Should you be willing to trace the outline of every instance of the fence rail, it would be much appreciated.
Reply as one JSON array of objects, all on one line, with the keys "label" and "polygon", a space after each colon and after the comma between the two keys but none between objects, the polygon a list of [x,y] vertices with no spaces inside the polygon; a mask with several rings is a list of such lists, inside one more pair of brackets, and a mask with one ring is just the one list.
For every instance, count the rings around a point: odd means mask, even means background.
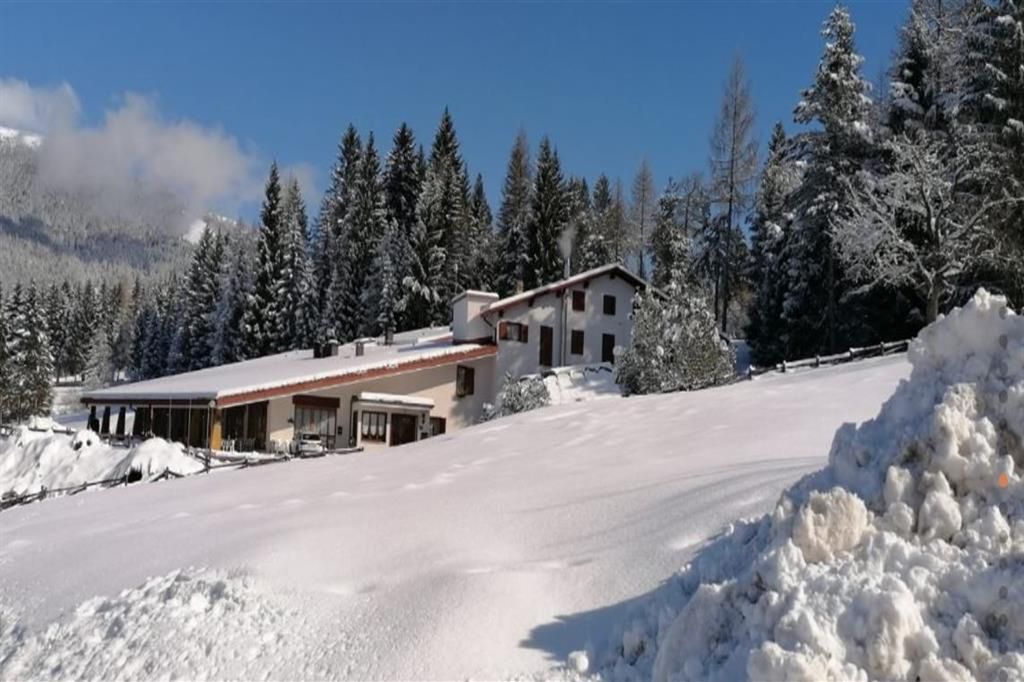
[{"label": "fence rail", "polygon": [[796,360],[785,360],[775,365],[764,367],[757,367],[750,365],[745,376],[749,379],[759,375],[774,371],[785,373],[792,370],[802,368],[814,368],[838,364],[871,357],[879,357],[893,353],[904,352],[909,348],[910,340],[901,340],[892,342],[883,342],[869,346],[851,348],[844,352],[825,356],[818,356]]}]

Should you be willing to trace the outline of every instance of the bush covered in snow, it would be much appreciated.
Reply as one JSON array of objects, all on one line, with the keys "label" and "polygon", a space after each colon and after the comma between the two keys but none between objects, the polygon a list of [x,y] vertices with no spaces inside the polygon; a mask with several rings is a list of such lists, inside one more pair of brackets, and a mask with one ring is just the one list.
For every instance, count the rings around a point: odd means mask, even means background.
[{"label": "bush covered in snow", "polygon": [[719,336],[714,317],[703,298],[687,289],[680,276],[669,284],[664,295],[653,291],[637,295],[631,346],[618,356],[616,367],[616,377],[625,394],[643,394],[703,388],[722,383],[734,374],[734,359],[729,345]]},{"label": "bush covered in snow", "polygon": [[535,409],[549,405],[551,401],[547,386],[539,376],[526,376],[518,379],[507,373],[495,405],[485,405],[484,413],[482,421],[489,420]]},{"label": "bush covered in snow", "polygon": [[590,658],[604,678],[672,680],[869,680],[1024,680],[1024,433],[1024,319],[1008,309],[1005,299],[980,291],[971,302],[924,329],[909,351],[913,371],[874,419],[858,426],[847,424],[836,433],[828,466],[785,492],[773,512],[760,520],[736,523],[704,549],[683,570],[645,602],[636,618],[614,634],[610,644]]}]

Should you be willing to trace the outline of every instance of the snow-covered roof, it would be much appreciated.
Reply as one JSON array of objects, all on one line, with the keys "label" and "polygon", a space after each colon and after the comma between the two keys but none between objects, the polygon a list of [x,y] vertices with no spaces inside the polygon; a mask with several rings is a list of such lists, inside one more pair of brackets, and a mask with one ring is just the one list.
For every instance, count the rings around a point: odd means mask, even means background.
[{"label": "snow-covered roof", "polygon": [[361,392],[358,396],[358,402],[385,404],[421,408],[433,408],[436,402],[430,398],[414,396],[396,394],[372,392]]},{"label": "snow-covered roof", "polygon": [[347,383],[365,374],[381,375],[416,370],[431,360],[443,365],[450,359],[451,363],[466,356],[476,357],[495,353],[494,347],[477,344],[454,344],[447,328],[426,328],[395,335],[393,345],[365,344],[363,356],[357,356],[355,342],[341,345],[336,356],[315,358],[312,350],[297,350],[232,364],[87,392],[82,397],[83,402],[116,402],[175,401],[188,400],[202,402],[214,400],[223,405],[267,398],[267,392],[284,395],[331,386],[332,382]]},{"label": "snow-covered roof", "polygon": [[484,308],[483,313],[485,314],[502,310],[545,294],[557,292],[586,282],[592,279],[614,273],[638,287],[649,287],[649,283],[628,270],[625,266],[619,263],[612,263],[580,273],[576,275],[501,299],[490,304]]}]

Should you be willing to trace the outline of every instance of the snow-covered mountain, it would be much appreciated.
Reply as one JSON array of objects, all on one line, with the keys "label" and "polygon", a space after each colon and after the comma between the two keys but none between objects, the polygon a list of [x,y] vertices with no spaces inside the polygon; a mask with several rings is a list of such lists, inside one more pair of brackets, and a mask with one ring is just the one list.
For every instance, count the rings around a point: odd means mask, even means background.
[{"label": "snow-covered mountain", "polygon": [[11,655],[1,677],[38,677],[56,669],[65,677],[127,677],[492,679],[535,674],[565,663],[570,653],[606,641],[647,594],[684,564],[705,541],[738,517],[769,511],[783,488],[823,464],[834,432],[843,422],[869,418],[910,369],[902,356],[801,373],[778,375],[708,391],[566,404],[525,413],[375,455],[338,456],[77,495],[0,513],[0,607],[27,629],[0,632],[0,661]]},{"label": "snow-covered mountain", "polygon": [[170,195],[142,191],[128,201],[114,201],[100,189],[66,189],[45,181],[40,172],[40,156],[44,139],[39,135],[4,127],[0,129],[0,285],[8,286],[16,282],[49,281],[58,278],[124,279],[139,273],[156,274],[179,266],[187,258],[188,246],[174,226],[181,218],[181,205]]}]

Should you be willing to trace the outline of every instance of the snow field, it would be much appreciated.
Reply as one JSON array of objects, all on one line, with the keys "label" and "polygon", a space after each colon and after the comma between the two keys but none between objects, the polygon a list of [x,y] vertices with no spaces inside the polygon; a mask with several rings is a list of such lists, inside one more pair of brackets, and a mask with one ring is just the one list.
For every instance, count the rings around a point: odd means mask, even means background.
[{"label": "snow field", "polygon": [[[472,679],[545,678],[566,674],[571,652],[589,647],[592,653],[572,657],[575,670],[599,670],[607,660],[602,643],[620,623],[631,628],[633,607],[682,565],[706,539],[737,518],[769,511],[784,487],[823,464],[828,444],[843,419],[868,419],[909,368],[901,356],[788,375],[774,375],[706,391],[565,404],[516,415],[393,450],[232,472],[231,476],[194,476],[156,486],[129,486],[6,510],[0,518],[0,598],[24,633],[17,642],[0,638],[0,659],[18,660],[21,670],[45,670],[44,657],[82,655],[75,677],[160,678],[213,676],[233,677],[384,679]],[[270,660],[229,669],[217,661],[245,659],[253,645],[248,627],[219,629],[206,664],[197,652],[188,670],[174,665],[173,652],[191,644],[152,635],[117,662],[103,662],[109,643],[78,625],[44,651],[23,643],[75,620],[76,608],[102,594],[110,599],[191,566],[208,567],[198,578],[243,572],[251,587],[244,594],[282,612],[285,625],[265,626],[265,632],[285,633]],[[167,628],[190,617],[187,609],[162,609]],[[638,627],[632,646],[644,647],[644,630]],[[152,668],[139,674],[136,659],[148,660]]]},{"label": "snow field", "polygon": [[925,328],[908,353],[914,369],[874,419],[858,426],[847,424],[836,433],[827,467],[788,489],[770,514],[756,521],[738,522],[701,550],[687,566],[641,605],[598,654],[594,672],[603,679],[706,680],[1024,680],[1024,488],[1019,471],[1024,462],[1024,320],[1008,309],[1004,299],[980,291],[970,303]]}]

